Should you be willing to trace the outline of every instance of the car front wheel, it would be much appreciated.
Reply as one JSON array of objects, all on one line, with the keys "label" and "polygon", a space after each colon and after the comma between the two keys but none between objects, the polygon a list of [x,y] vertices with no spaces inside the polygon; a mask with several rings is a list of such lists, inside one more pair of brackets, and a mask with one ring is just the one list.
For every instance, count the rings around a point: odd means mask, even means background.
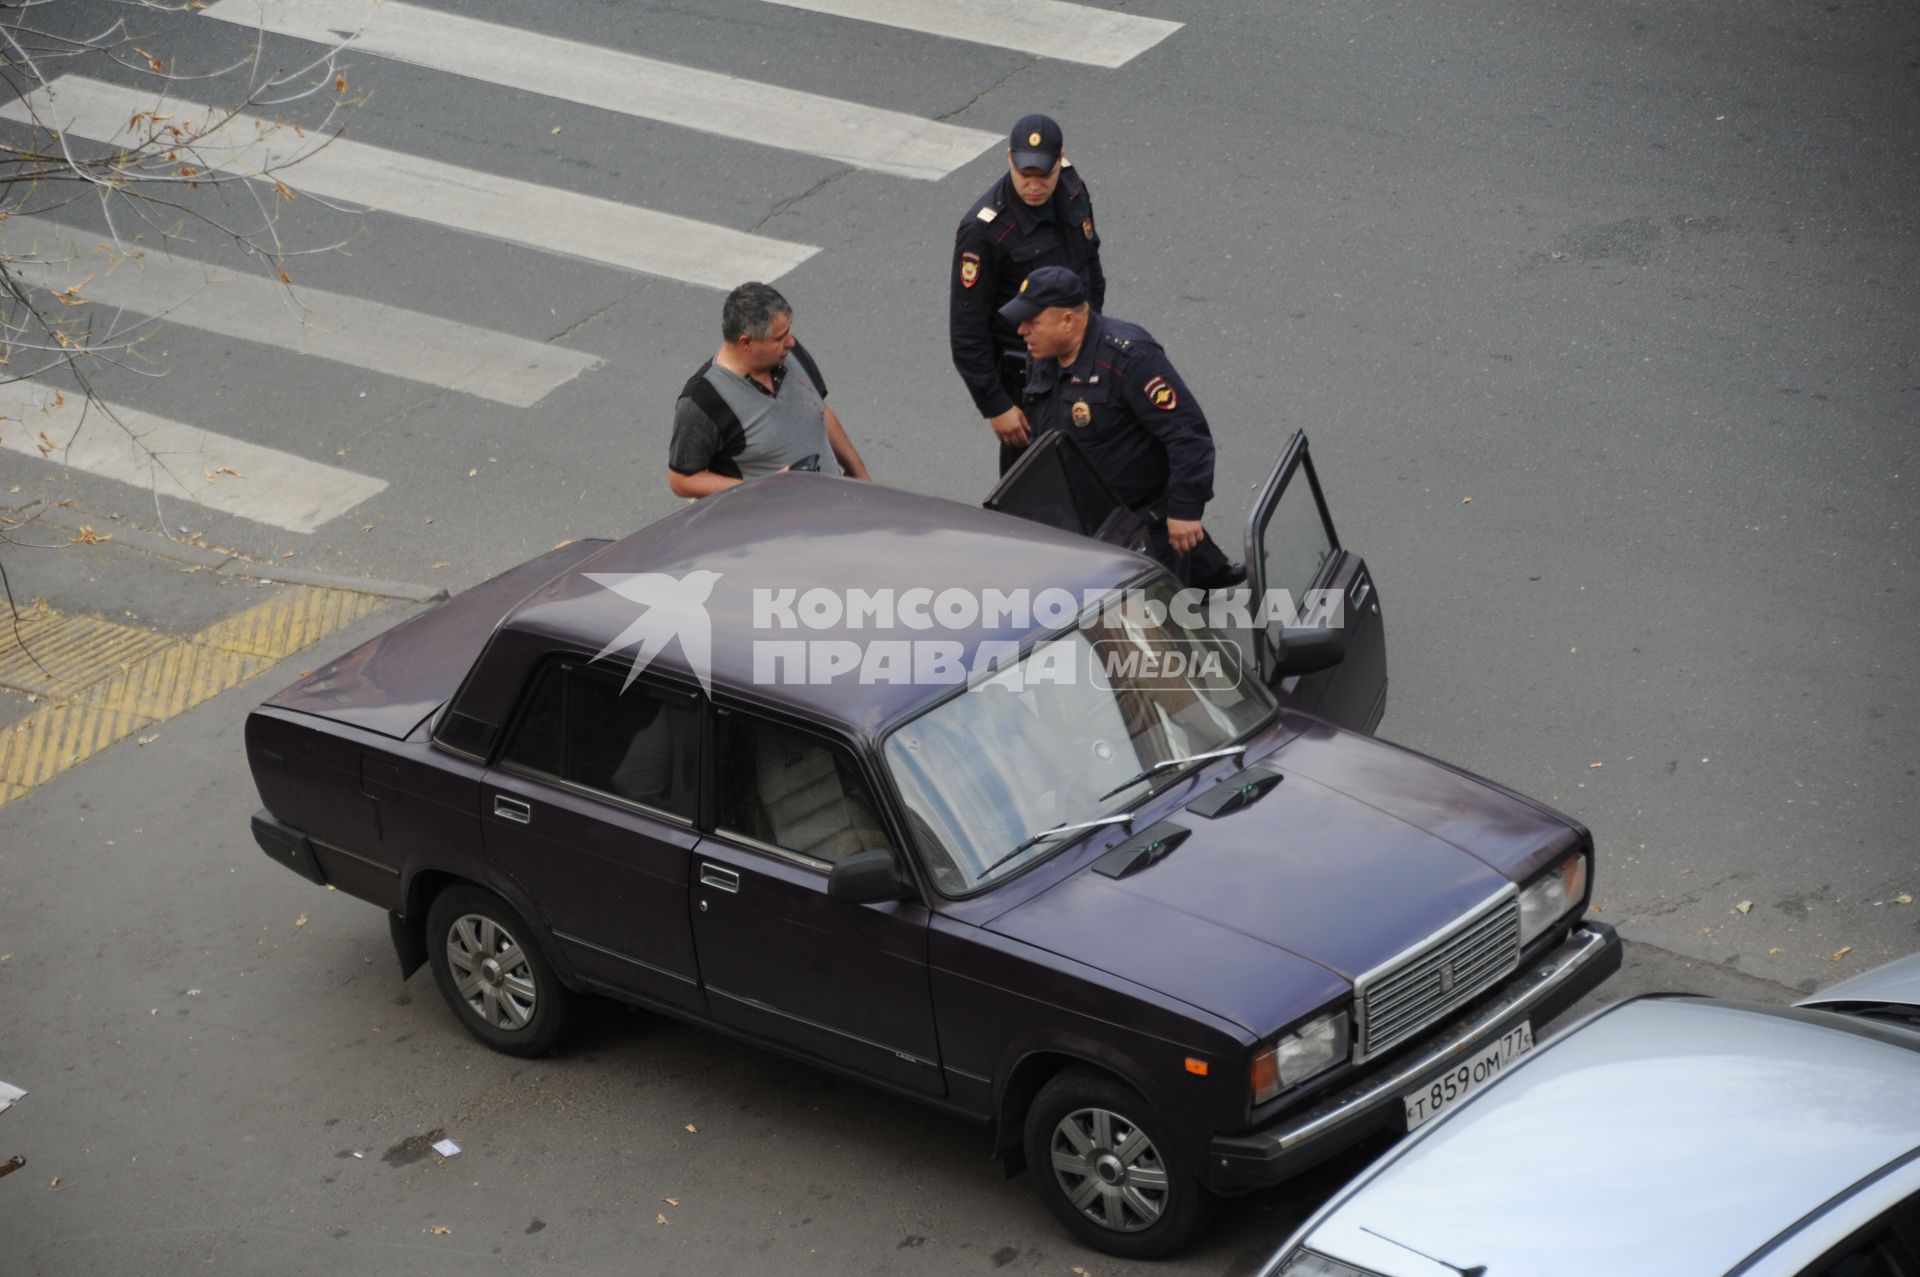
[{"label": "car front wheel", "polygon": [[460,884],[437,896],[428,914],[427,934],[429,955],[437,986],[461,1023],[484,1044],[506,1054],[529,1057],[545,1055],[557,1044],[568,1018],[569,997],[534,942],[529,927],[503,900],[477,887]]},{"label": "car front wheel", "polygon": [[1107,1253],[1131,1259],[1156,1259],[1171,1254],[1192,1240],[1210,1217],[1217,1200],[1177,1161],[1159,1118],[1139,1094],[1107,1074],[1076,1068],[1059,1073],[1043,1086],[1026,1116],[1025,1155],[1040,1195],[1062,1223],[1085,1243]]}]

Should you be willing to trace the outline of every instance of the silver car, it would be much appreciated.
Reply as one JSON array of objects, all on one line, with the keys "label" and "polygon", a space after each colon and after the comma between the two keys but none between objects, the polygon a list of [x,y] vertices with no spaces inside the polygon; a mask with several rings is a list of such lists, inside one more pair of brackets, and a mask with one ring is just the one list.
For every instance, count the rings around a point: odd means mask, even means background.
[{"label": "silver car", "polygon": [[1261,1270],[1260,1277],[1771,1277],[1920,1277],[1920,954],[1839,984],[1790,1008],[1672,995],[1638,998],[1605,1009],[1498,1071],[1498,1080],[1468,1076],[1432,1096],[1433,1120],[1409,1106],[1408,1121],[1422,1128],[1330,1199]]}]

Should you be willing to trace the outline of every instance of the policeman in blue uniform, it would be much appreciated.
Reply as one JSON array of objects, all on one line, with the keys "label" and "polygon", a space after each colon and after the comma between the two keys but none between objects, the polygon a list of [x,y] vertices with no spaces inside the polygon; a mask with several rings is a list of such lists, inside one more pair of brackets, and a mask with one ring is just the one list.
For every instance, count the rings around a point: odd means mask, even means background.
[{"label": "policeman in blue uniform", "polygon": [[1034,269],[1044,266],[1066,266],[1079,276],[1096,311],[1104,305],[1106,282],[1099,255],[1100,242],[1086,185],[1064,155],[1061,127],[1047,115],[1025,115],[1011,130],[1007,157],[1008,171],[968,211],[958,227],[950,280],[950,341],[953,361],[979,410],[1001,442],[1000,466],[1003,473],[1029,440],[1029,425],[1020,401],[1025,375],[1026,354],[1014,328],[997,314]]},{"label": "policeman in blue uniform", "polygon": [[1151,511],[1156,521],[1147,552],[1170,568],[1183,583],[1209,589],[1226,588],[1244,581],[1244,567],[1230,562],[1205,531],[1201,521],[1205,503],[1212,498],[1215,447],[1202,409],[1159,345],[1144,328],[1099,314],[1078,274],[1065,267],[1049,266],[1035,270],[998,314],[1018,331],[1031,357],[1022,403],[1034,436],[1052,429],[1070,432],[1105,481],[1131,509]]}]

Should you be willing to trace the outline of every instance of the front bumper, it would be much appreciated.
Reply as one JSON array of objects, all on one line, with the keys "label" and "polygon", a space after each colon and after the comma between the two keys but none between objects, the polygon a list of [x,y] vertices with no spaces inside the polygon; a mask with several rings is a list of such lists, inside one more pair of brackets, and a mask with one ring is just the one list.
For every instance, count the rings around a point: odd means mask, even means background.
[{"label": "front bumper", "polygon": [[1489,1002],[1480,1003],[1452,1023],[1419,1039],[1419,1049],[1306,1109],[1283,1114],[1266,1127],[1242,1134],[1215,1137],[1210,1143],[1204,1178],[1216,1190],[1235,1192],[1274,1185],[1378,1132],[1404,1131],[1403,1096],[1424,1087],[1482,1047],[1528,1019],[1541,1028],[1619,969],[1622,959],[1621,942],[1611,926],[1588,920],[1576,926],[1566,941],[1511,978]]}]

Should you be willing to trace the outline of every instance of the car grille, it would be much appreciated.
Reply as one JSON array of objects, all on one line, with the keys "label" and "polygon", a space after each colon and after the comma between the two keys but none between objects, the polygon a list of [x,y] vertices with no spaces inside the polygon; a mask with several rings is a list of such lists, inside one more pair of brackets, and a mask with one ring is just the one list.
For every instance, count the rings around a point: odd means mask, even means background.
[{"label": "car grille", "polygon": [[1466,917],[1416,947],[1356,980],[1357,1062],[1392,1048],[1487,989],[1517,967],[1520,953],[1518,891],[1510,885]]}]

